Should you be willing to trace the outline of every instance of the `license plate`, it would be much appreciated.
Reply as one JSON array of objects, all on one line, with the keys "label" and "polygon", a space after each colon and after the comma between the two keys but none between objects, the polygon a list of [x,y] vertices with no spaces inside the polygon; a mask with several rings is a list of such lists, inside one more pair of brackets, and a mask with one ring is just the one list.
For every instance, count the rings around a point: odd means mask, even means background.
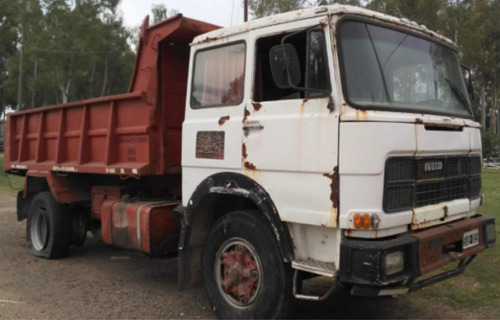
[{"label": "license plate", "polygon": [[479,233],[478,229],[474,229],[464,233],[463,236],[462,244],[462,248],[465,249],[475,246],[479,244]]}]

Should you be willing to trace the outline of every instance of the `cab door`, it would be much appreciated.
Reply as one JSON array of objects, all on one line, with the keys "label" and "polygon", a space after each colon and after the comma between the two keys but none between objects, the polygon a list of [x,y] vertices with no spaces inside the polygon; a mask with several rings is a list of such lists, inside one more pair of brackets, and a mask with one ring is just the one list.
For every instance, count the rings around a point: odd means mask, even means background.
[{"label": "cab door", "polygon": [[[339,108],[336,100],[331,37],[329,27],[316,18],[252,31],[250,41],[254,45],[251,65],[253,74],[248,94],[251,99],[246,105],[246,115],[243,126],[243,172],[263,186],[268,191],[278,210],[283,221],[300,224],[304,224],[335,228],[337,224],[337,199],[336,176],[338,161],[338,132]],[[277,84],[271,71],[271,64],[273,47],[280,45],[283,36],[287,37],[285,42],[295,48],[300,66],[300,74],[295,87],[301,87],[305,90]]]},{"label": "cab door", "polygon": [[183,124],[182,160],[183,170],[183,201],[185,206],[196,188],[204,179],[218,172],[241,172],[242,128],[245,101],[244,97],[245,87],[247,45],[244,38],[230,37],[193,46],[191,50],[190,78],[188,84],[188,94],[185,120]]}]

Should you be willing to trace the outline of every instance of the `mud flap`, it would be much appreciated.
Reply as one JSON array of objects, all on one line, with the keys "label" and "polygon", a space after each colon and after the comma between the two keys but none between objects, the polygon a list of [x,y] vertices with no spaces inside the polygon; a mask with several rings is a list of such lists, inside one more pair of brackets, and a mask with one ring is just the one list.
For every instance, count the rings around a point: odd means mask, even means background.
[{"label": "mud flap", "polygon": [[29,212],[30,207],[34,196],[34,194],[30,194],[23,198],[23,190],[22,190],[18,192],[17,197],[17,220],[20,221],[27,219]]}]

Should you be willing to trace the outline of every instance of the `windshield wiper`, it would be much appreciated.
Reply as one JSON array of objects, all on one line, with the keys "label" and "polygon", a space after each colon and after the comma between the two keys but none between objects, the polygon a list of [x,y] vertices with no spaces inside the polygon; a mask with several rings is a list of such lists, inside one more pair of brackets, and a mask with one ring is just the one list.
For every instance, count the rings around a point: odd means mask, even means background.
[{"label": "windshield wiper", "polygon": [[390,98],[390,97],[387,85],[385,78],[385,76],[381,62],[377,51],[373,40],[367,24],[365,24],[365,27],[370,41],[372,46],[378,66],[383,85],[387,100],[390,104],[392,102]]},{"label": "windshield wiper", "polygon": [[473,111],[467,99],[460,89],[447,77],[446,76],[444,77],[445,81],[449,84],[451,90],[455,96],[467,109],[471,114],[472,115],[473,115]]}]

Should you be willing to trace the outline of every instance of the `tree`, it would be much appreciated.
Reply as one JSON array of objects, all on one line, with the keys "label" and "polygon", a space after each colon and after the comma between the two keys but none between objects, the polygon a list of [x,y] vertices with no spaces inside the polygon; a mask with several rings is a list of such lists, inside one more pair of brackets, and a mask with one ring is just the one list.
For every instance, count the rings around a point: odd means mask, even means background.
[{"label": "tree", "polygon": [[166,5],[162,4],[153,4],[151,9],[153,16],[153,23],[156,23],[166,19],[167,17],[167,9]]},{"label": "tree", "polygon": [[372,0],[367,4],[367,8],[373,10],[401,18],[406,18],[412,21],[415,21],[419,24],[423,24],[428,28],[435,31],[439,31],[441,22],[440,15],[443,9],[443,0]]},{"label": "tree", "polygon": [[20,110],[49,104],[53,104],[124,92],[127,88],[134,61],[134,55],[127,43],[129,35],[117,13],[118,0],[21,0],[30,2],[30,10],[24,10],[29,17],[18,16],[18,49],[16,54],[8,59],[7,64],[9,77],[5,82],[11,97],[15,91]]},{"label": "tree", "polygon": [[497,135],[493,134],[488,131],[484,130],[481,132],[482,140],[482,144],[483,150],[482,149],[483,157],[483,158],[487,158],[498,157],[500,152],[500,137]]},{"label": "tree", "polygon": [[7,60],[16,53],[16,48],[17,34],[15,16],[17,13],[16,3],[12,1],[0,1],[0,115],[3,115],[5,109],[8,104],[12,104],[16,100],[8,96],[8,91],[6,87],[6,81],[8,77],[7,64]]},{"label": "tree", "polygon": [[153,4],[151,9],[153,17],[153,23],[157,23],[161,21],[166,19],[168,17],[175,15],[179,13],[179,11],[175,9],[168,10],[166,5],[164,4]]},{"label": "tree", "polygon": [[255,17],[258,18],[284,12],[292,11],[303,7],[307,4],[307,0],[249,0],[249,7]]}]

